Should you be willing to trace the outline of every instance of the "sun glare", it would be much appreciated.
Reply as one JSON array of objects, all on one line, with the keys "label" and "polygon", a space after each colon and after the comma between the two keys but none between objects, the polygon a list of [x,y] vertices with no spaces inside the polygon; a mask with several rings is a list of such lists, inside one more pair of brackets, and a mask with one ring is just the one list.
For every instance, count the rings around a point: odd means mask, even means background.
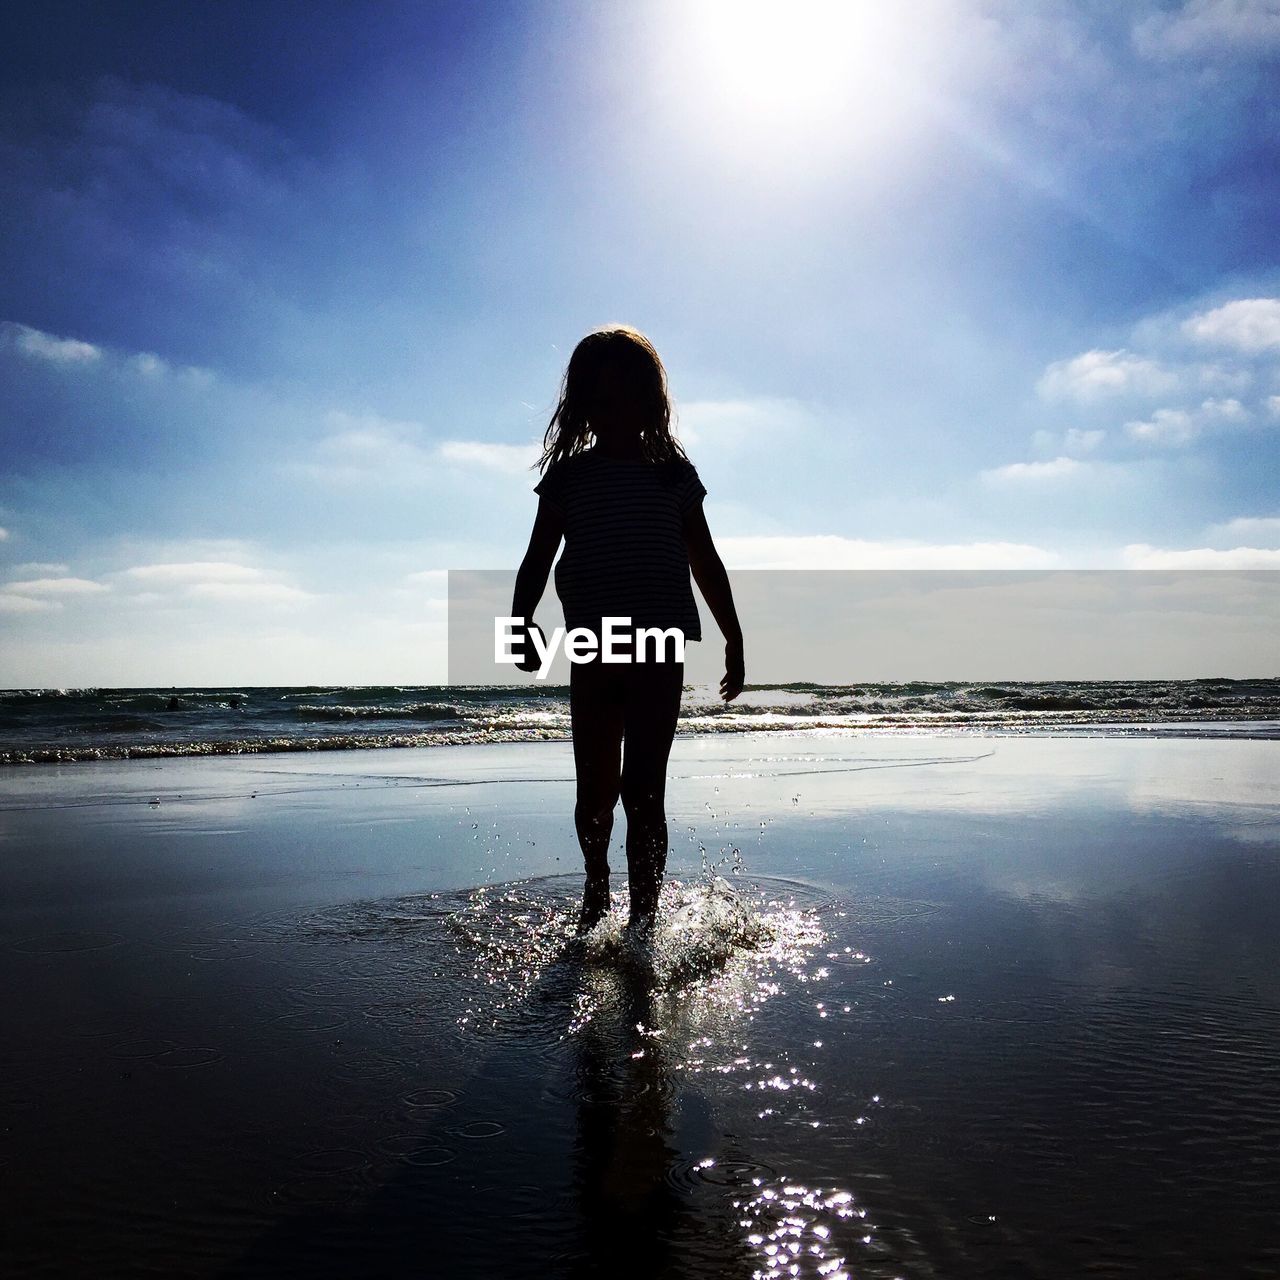
[{"label": "sun glare", "polygon": [[677,113],[677,125],[692,143],[700,139],[719,152],[801,165],[839,156],[867,155],[891,147],[909,132],[928,93],[927,65],[938,51],[937,26],[929,21],[930,5],[916,19],[892,0],[699,0],[667,8],[662,25],[664,97]]},{"label": "sun glare", "polygon": [[853,0],[812,0],[783,4],[752,0],[691,5],[692,33],[707,73],[707,88],[739,108],[769,116],[812,117],[865,97],[868,87],[882,79],[880,66],[890,7],[861,4]]}]

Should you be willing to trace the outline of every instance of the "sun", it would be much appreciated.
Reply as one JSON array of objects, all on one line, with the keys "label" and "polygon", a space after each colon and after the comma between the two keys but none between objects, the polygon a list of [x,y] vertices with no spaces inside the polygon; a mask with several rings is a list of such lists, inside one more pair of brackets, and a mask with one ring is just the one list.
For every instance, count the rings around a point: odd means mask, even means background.
[{"label": "sun", "polygon": [[786,122],[813,119],[865,101],[870,92],[886,83],[885,56],[899,29],[891,19],[894,5],[856,0],[791,0],[787,3],[770,3],[765,0],[707,0],[687,8],[694,57],[705,68],[705,92],[738,110]]},{"label": "sun", "polygon": [[661,96],[677,131],[697,150],[708,149],[723,160],[757,161],[781,170],[873,156],[892,150],[913,129],[928,93],[928,76],[923,73],[937,47],[939,25],[933,4],[919,10],[888,0],[674,0],[662,10],[655,74],[661,84]]}]

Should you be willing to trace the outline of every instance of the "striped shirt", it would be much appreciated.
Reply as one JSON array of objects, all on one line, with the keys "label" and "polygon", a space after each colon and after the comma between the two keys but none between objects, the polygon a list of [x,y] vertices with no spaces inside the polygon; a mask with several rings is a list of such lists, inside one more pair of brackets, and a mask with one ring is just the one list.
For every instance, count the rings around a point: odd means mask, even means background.
[{"label": "striped shirt", "polygon": [[701,624],[692,590],[689,561],[682,528],[683,516],[698,504],[706,492],[693,465],[682,457],[659,463],[611,458],[594,448],[553,463],[533,490],[564,516],[565,549],[555,567],[554,580],[568,629],[585,626],[599,635],[604,616],[630,617],[633,627],[680,628],[686,641],[701,641]]}]

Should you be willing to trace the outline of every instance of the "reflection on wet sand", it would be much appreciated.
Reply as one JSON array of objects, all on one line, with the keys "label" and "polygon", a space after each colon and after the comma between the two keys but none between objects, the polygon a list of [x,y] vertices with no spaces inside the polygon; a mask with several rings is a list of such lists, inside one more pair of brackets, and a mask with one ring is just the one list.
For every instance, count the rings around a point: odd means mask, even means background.
[{"label": "reflection on wet sand", "polygon": [[611,971],[587,974],[594,1011],[573,1037],[577,1102],[577,1130],[574,1149],[580,1244],[572,1269],[573,1276],[637,1275],[662,1276],[681,1269],[674,1245],[691,1212],[671,1176],[681,1154],[672,1141],[674,1091],[662,1026],[655,1024],[652,980],[642,964],[628,964]]},{"label": "reflection on wet sand", "polygon": [[[486,794],[389,785],[338,791],[322,769],[315,785],[232,805],[242,839],[215,810],[150,807],[151,779],[139,774],[132,805],[93,806],[116,770],[84,776],[85,807],[0,809],[7,844],[39,854],[0,862],[0,943],[8,973],[0,1110],[12,1196],[3,1264],[16,1274],[348,1275],[614,1275],[910,1277],[1158,1273],[1170,1279],[1280,1274],[1270,1203],[1280,1175],[1280,1092],[1272,1065],[1280,1038],[1280,866],[1271,743],[1120,741],[836,744],[687,743],[690,777],[673,779],[681,832],[659,945],[648,955],[626,950],[617,918],[568,950],[582,875],[558,875],[545,758],[509,756]],[[184,766],[178,787],[241,794],[244,765]],[[726,882],[697,874],[700,847],[724,853]]]},{"label": "reflection on wet sand", "polygon": [[[337,1274],[358,1257],[363,1274],[396,1274],[423,1256],[453,1274],[685,1275],[750,1276],[760,1267],[734,1192],[748,1192],[773,1171],[742,1153],[751,1136],[718,1131],[713,1104],[698,1085],[712,1042],[737,1043],[752,1016],[777,990],[777,966],[799,970],[822,935],[810,913],[778,902],[762,911],[714,877],[694,886],[668,882],[658,928],[650,941],[637,944],[622,927],[623,903],[585,940],[571,937],[577,899],[563,881],[534,882],[471,893],[460,901],[437,895],[317,914],[309,927],[319,937],[368,943],[342,959],[354,975],[380,974],[364,1016],[412,1019],[414,1005],[429,1000],[433,1041],[449,1007],[471,1074],[457,1090],[424,1085],[405,1094],[392,1132],[371,1131],[312,1154],[327,1164],[307,1174],[340,1178],[348,1193],[305,1207],[284,1202],[285,1215],[245,1253],[232,1275],[262,1275],[305,1256],[316,1274]],[[451,940],[457,965],[428,985],[396,955],[403,949],[436,959]],[[362,1157],[357,1181],[336,1163],[370,1149],[389,1172],[369,1186],[371,1158]],[[433,1042],[417,1046],[430,1079]],[[387,983],[406,987],[409,999],[392,997]]]}]

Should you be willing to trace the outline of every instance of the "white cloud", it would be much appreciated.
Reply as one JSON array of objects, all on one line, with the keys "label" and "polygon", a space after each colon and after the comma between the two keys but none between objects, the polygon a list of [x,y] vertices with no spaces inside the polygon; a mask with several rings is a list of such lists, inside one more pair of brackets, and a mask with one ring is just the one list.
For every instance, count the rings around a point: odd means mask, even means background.
[{"label": "white cloud", "polygon": [[1207,532],[1210,537],[1220,540],[1237,539],[1248,539],[1258,542],[1280,545],[1280,516],[1273,517],[1238,517],[1223,523],[1212,525]]},{"label": "white cloud", "polygon": [[1213,421],[1231,423],[1238,423],[1247,421],[1250,415],[1238,399],[1232,398],[1207,399],[1200,405],[1201,413],[1207,418]]},{"label": "white cloud", "polygon": [[240,583],[261,580],[264,576],[262,570],[236,563],[219,561],[192,561],[194,562],[160,563],[132,567],[121,571],[122,575],[133,580],[155,585],[186,586],[212,582],[223,583]]},{"label": "white cloud", "polygon": [[205,389],[215,381],[215,375],[211,370],[196,366],[185,366],[178,370],[176,375],[179,380],[197,389]]},{"label": "white cloud", "polygon": [[374,414],[356,415],[336,410],[327,414],[326,421],[330,427],[335,428],[334,433],[319,442],[322,448],[338,453],[360,454],[385,448],[389,442],[398,444],[411,442],[424,431],[422,424],[413,421],[388,419]]},{"label": "white cloud", "polygon": [[790,434],[811,424],[814,416],[808,406],[795,399],[775,397],[759,397],[725,400],[698,400],[677,404],[676,435],[687,446],[714,448],[717,452],[741,447],[772,438],[781,430]]},{"label": "white cloud", "polygon": [[1183,332],[1196,341],[1229,347],[1248,355],[1256,355],[1280,349],[1280,299],[1267,298],[1236,300],[1189,318],[1183,324]]},{"label": "white cloud", "polygon": [[516,445],[471,441],[448,441],[440,443],[436,451],[438,456],[443,462],[471,466],[513,474],[525,473],[539,458],[542,450],[536,445]]},{"label": "white cloud", "polygon": [[1095,452],[1106,436],[1106,431],[1101,429],[1090,429],[1070,428],[1061,433],[1042,429],[1035,431],[1032,438],[1033,446],[1039,451],[1076,456]]},{"label": "white cloud", "polygon": [[285,465],[287,469],[326,483],[378,482],[402,484],[420,482],[433,470],[432,449],[420,441],[425,429],[418,423],[386,419],[375,415],[358,416],[335,410],[325,419],[333,432],[317,442],[314,458],[309,462]]},{"label": "white cloud", "polygon": [[1148,420],[1127,422],[1124,429],[1134,439],[1150,443],[1174,446],[1184,445],[1199,437],[1207,427],[1242,424],[1250,421],[1250,415],[1238,399],[1206,399],[1196,409],[1157,409]]},{"label": "white cloud", "polygon": [[134,566],[119,572],[120,579],[144,586],[147,590],[133,594],[130,599],[140,602],[164,598],[164,592],[178,592],[187,599],[264,604],[294,604],[317,598],[313,594],[280,580],[279,575],[233,561],[201,561],[171,562]]},{"label": "white cloud", "polygon": [[1089,464],[1063,455],[1049,461],[1017,462],[981,471],[980,476],[984,482],[1000,484],[1012,483],[1016,484],[1055,481],[1076,476],[1089,468]]},{"label": "white cloud", "polygon": [[1219,361],[1210,363],[1194,362],[1184,366],[1185,379],[1189,388],[1205,391],[1232,392],[1238,394],[1245,392],[1253,381],[1253,372],[1242,364],[1232,365]]},{"label": "white cloud", "polygon": [[462,467],[514,475],[528,472],[542,451],[535,443],[513,444],[484,441],[450,440],[436,443],[426,439],[426,428],[419,423],[334,411],[327,416],[327,424],[337,429],[317,443],[313,461],[289,467],[315,479],[331,483],[340,482],[419,483],[441,475],[446,467]]},{"label": "white cloud", "polygon": [[0,542],[7,540],[10,537],[9,532],[5,527],[0,527]]},{"label": "white cloud", "polygon": [[1037,384],[1038,393],[1047,400],[1072,400],[1088,403],[1111,397],[1127,395],[1159,395],[1173,390],[1177,385],[1177,376],[1157,362],[1123,349],[1111,351],[1093,349],[1070,359],[1050,364]]},{"label": "white cloud", "polygon": [[717,539],[717,545],[726,566],[737,569],[1000,569],[1053,567],[1057,562],[1056,554],[1037,547],[1012,543],[929,544],[848,539],[837,535],[731,536]]},{"label": "white cloud", "polygon": [[1065,434],[1063,444],[1064,451],[1070,454],[1077,454],[1093,452],[1105,437],[1106,433],[1100,429],[1085,430],[1077,428],[1070,428]]},{"label": "white cloud", "polygon": [[146,352],[136,354],[129,359],[129,363],[135,371],[145,377],[154,378],[161,377],[169,371],[168,366],[162,359],[153,353]]},{"label": "white cloud", "polygon": [[[334,411],[327,416],[327,425],[336,429],[317,443],[312,460],[288,468],[327,483],[366,482],[413,484],[440,477],[444,469],[461,467],[513,476],[526,475],[542,454],[538,442],[516,444],[481,440],[428,441],[426,427],[419,423]],[[677,434],[684,443],[724,449],[775,432],[781,427],[791,434],[813,420],[809,411],[801,402],[779,399],[696,401],[680,407]]]},{"label": "white cloud", "polygon": [[141,566],[164,563],[229,562],[241,565],[252,563],[259,556],[259,548],[252,541],[234,538],[191,538],[155,541],[151,540],[123,540],[113,545],[112,553],[116,560]]},{"label": "white cloud", "polygon": [[[1238,298],[1188,315],[1181,309],[1150,317],[1134,326],[1129,346],[1111,350],[1096,348],[1047,366],[1036,387],[1044,400],[1071,402],[1084,417],[1084,425],[1059,432],[1042,429],[1032,435],[1033,450],[1043,460],[990,470],[982,474],[987,481],[1027,481],[1059,478],[1072,472],[1071,460],[1087,457],[1095,467],[1106,467],[1107,445],[1118,439],[1168,450],[1197,445],[1212,434],[1280,419],[1280,395],[1263,395],[1257,388],[1268,376],[1262,358],[1280,351],[1280,298]],[[1203,348],[1210,345],[1220,348],[1208,359]]]},{"label": "white cloud", "polygon": [[11,582],[4,585],[4,590],[27,596],[58,597],[82,596],[100,594],[109,590],[108,586],[95,581],[74,577],[56,577]]},{"label": "white cloud", "polygon": [[27,562],[13,566],[12,572],[19,574],[24,574],[44,576],[67,574],[69,568],[68,564],[53,562]]},{"label": "white cloud", "polygon": [[312,593],[281,583],[260,581],[247,582],[206,581],[193,584],[186,591],[190,597],[222,601],[261,604],[296,604],[313,599]]},{"label": "white cloud", "polygon": [[443,590],[447,586],[448,570],[440,569],[430,569],[411,572],[405,576],[405,582],[412,586],[418,586],[431,587]]},{"label": "white cloud", "polygon": [[1132,438],[1151,443],[1178,445],[1188,443],[1198,435],[1199,428],[1188,411],[1180,409],[1159,409],[1146,421],[1132,421],[1125,424],[1125,430]]},{"label": "white cloud", "polygon": [[1181,9],[1153,13],[1134,24],[1132,33],[1134,44],[1139,53],[1151,58],[1208,57],[1235,56],[1262,57],[1280,50],[1280,0],[1189,0]]},{"label": "white cloud", "polygon": [[23,614],[51,611],[62,607],[60,602],[19,595],[11,594],[5,589],[0,589],[0,613]]},{"label": "white cloud", "polygon": [[1153,547],[1146,544],[1131,544],[1124,547],[1122,555],[1126,568],[1148,570],[1180,570],[1203,569],[1238,570],[1251,569],[1280,569],[1280,549],[1265,549],[1242,546],[1225,550],[1205,548],[1170,550]]},{"label": "white cloud", "polygon": [[63,365],[89,364],[101,360],[102,350],[93,344],[76,339],[56,336],[26,325],[6,321],[0,326],[11,342],[26,356]]},{"label": "white cloud", "polygon": [[214,381],[213,372],[194,366],[173,367],[155,353],[147,352],[128,353],[82,341],[50,334],[20,323],[4,321],[0,323],[0,339],[26,356],[66,367],[95,365],[117,373],[153,381],[171,377],[194,388],[205,388]]}]

